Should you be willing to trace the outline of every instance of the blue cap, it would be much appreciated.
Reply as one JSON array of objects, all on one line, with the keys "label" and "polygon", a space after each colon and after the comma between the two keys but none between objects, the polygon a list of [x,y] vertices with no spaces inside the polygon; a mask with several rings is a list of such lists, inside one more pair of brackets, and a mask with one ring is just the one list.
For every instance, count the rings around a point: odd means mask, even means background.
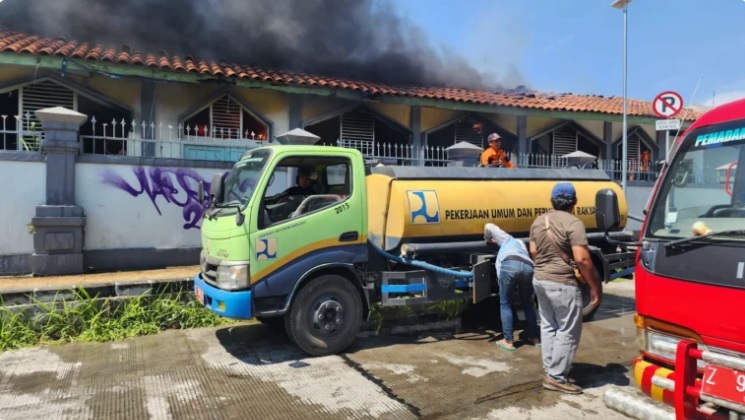
[{"label": "blue cap", "polygon": [[553,188],[551,194],[551,198],[554,199],[562,198],[571,200],[576,198],[576,191],[574,187],[571,183],[567,182],[558,182]]}]

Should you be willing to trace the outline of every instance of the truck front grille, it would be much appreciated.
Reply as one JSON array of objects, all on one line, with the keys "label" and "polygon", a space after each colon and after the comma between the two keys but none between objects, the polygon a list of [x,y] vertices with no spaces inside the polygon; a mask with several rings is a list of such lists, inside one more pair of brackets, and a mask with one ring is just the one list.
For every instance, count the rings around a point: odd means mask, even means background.
[{"label": "truck front grille", "polygon": [[202,279],[208,283],[216,287],[217,265],[211,264],[204,260],[203,259],[201,266]]}]

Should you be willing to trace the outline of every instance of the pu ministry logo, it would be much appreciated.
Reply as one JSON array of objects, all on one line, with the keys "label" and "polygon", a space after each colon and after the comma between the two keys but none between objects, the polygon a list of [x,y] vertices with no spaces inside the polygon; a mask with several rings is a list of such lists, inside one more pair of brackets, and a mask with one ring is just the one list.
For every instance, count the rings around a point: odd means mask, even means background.
[{"label": "pu ministry logo", "polygon": [[436,224],[440,222],[440,212],[437,194],[435,190],[416,190],[412,191],[407,191],[407,197],[410,215],[410,222],[415,225],[430,224]]},{"label": "pu ministry logo", "polygon": [[265,260],[276,259],[277,253],[277,238],[266,238],[264,239],[256,239],[255,246],[256,260]]}]

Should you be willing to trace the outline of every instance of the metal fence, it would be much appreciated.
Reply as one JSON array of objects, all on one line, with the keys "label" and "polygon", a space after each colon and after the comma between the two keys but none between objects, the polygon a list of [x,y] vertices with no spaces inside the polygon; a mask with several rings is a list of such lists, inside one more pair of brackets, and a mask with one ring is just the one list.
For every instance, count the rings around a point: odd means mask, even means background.
[{"label": "metal fence", "polygon": [[[226,128],[213,128],[206,137],[190,126],[118,120],[103,123],[94,117],[81,127],[80,146],[82,154],[95,154],[190,160],[235,161],[246,151],[267,144],[266,140],[256,140],[252,133]],[[410,144],[341,139],[329,145],[358,149],[368,165],[444,166],[453,165],[444,146],[417,146]],[[24,117],[0,115],[0,138],[2,149],[38,152],[43,133],[38,129],[35,121],[28,112]],[[512,154],[512,159],[518,167],[531,168],[563,168],[571,165],[570,159],[559,155],[527,153],[523,154]],[[649,163],[630,160],[627,169],[628,179],[632,181],[653,181],[657,178],[659,168]],[[620,180],[622,173],[622,161],[617,159],[598,159],[587,167],[602,169],[614,179]],[[474,157],[472,162],[458,163],[467,166],[478,166],[478,158]],[[700,174],[694,174],[692,182],[705,181]]]},{"label": "metal fence", "polygon": [[29,112],[23,115],[0,115],[0,150],[9,150],[31,152],[38,152],[41,140],[43,137],[43,132],[39,129],[36,121]]},{"label": "metal fence", "polygon": [[95,117],[81,128],[80,142],[82,154],[92,154],[119,155],[138,157],[179,159],[192,160],[235,161],[246,151],[266,144],[266,141],[256,140],[249,131],[244,133],[230,128],[213,128],[206,136],[199,133],[195,127],[179,125],[168,125],[133,121],[129,122],[113,120],[109,123],[97,121]]}]

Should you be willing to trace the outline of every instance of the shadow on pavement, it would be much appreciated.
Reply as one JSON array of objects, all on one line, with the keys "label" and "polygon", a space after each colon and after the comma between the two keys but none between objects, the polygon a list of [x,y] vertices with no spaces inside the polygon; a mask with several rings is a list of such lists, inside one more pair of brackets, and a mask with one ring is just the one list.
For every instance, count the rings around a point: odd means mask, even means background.
[{"label": "shadow on pavement", "polygon": [[[424,344],[436,341],[448,341],[453,340],[471,342],[494,342],[503,337],[502,332],[498,301],[495,296],[472,306],[462,314],[460,327],[457,332],[450,330],[426,331],[416,334],[409,333],[404,335],[382,334],[378,336],[361,334],[344,353],[353,354],[359,351],[385,347],[397,344]],[[286,335],[283,325],[259,324],[251,324],[223,328],[215,331],[216,337],[225,350],[237,359],[250,364],[267,364],[301,360],[310,357],[299,349]],[[607,319],[616,318],[634,311],[634,299],[615,295],[606,295],[602,304],[591,323]],[[515,336],[515,345],[518,349],[529,344],[524,343],[526,322],[513,313]],[[574,369],[580,372],[598,372],[612,367],[620,371],[619,381],[623,381],[623,374],[627,369],[619,365],[609,365],[605,367],[591,365],[577,364]]]},{"label": "shadow on pavement", "polygon": [[574,379],[579,386],[585,389],[598,388],[608,385],[623,386],[628,386],[630,381],[627,375],[629,369],[623,365],[615,363],[610,363],[605,366],[583,363],[575,363],[570,371],[569,376]]}]

